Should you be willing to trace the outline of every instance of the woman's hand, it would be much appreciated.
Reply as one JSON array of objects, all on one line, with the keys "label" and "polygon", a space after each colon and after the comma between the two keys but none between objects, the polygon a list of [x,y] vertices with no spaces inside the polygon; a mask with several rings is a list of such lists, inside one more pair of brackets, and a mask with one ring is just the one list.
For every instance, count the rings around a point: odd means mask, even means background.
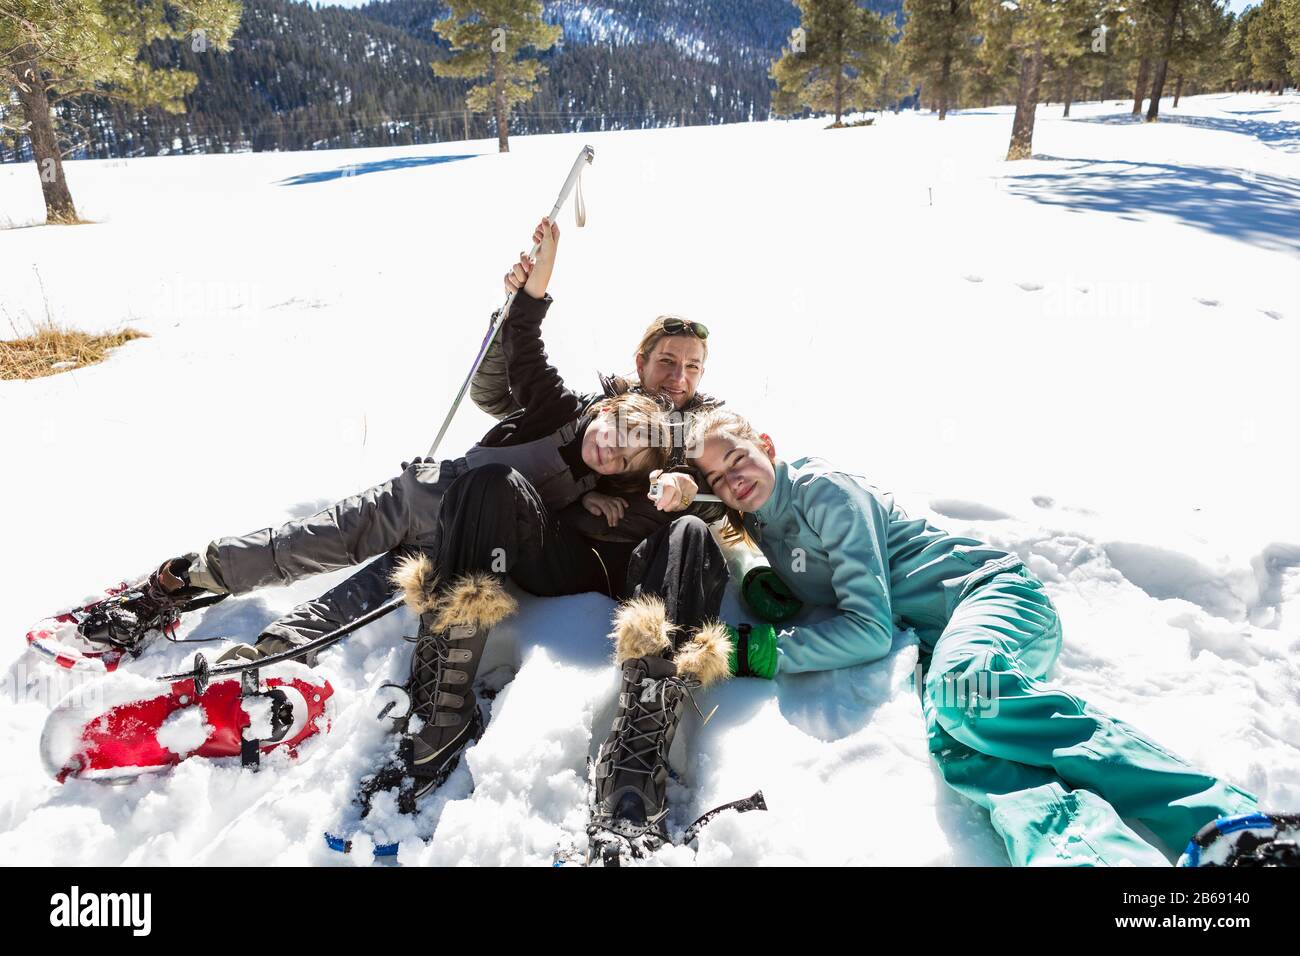
[{"label": "woman's hand", "polygon": [[616,526],[622,519],[628,504],[626,500],[620,497],[609,496],[595,491],[590,491],[583,495],[581,501],[586,510],[597,517],[604,516],[610,528]]},{"label": "woman's hand", "polygon": [[523,265],[528,261],[528,256],[521,252],[520,263],[513,266],[506,278],[507,288],[511,288],[511,279],[522,281],[523,291],[534,298],[541,299],[545,294],[554,266],[559,236],[559,226],[550,222],[549,218],[543,217],[533,234],[533,242],[539,245],[538,251],[530,266]]},{"label": "woman's hand", "polygon": [[661,485],[661,492],[658,500],[654,499],[657,510],[666,511],[678,511],[689,507],[698,492],[698,486],[690,476],[682,473],[665,473],[661,471],[654,471],[649,475],[652,486],[656,481]]}]

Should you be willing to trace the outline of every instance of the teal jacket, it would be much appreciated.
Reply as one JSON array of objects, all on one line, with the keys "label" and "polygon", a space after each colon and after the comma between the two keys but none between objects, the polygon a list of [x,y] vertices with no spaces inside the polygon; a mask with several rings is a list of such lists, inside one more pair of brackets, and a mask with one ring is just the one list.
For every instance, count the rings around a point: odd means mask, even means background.
[{"label": "teal jacket", "polygon": [[805,604],[835,611],[830,615],[810,609],[779,633],[779,673],[833,669],[876,660],[889,653],[895,622],[915,628],[922,645],[932,647],[959,601],[974,585],[1000,571],[1022,566],[1018,556],[971,539],[942,532],[923,519],[910,519],[889,494],[878,490],[861,477],[838,471],[820,459],[806,458],[791,462],[776,462],[774,492],[761,508],[745,517],[746,526],[773,568]]}]

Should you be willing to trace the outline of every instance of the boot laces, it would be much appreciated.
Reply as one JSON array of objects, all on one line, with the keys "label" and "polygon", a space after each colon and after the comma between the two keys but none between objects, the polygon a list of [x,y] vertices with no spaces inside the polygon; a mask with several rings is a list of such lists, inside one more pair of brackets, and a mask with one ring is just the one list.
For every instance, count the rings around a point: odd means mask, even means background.
[{"label": "boot laces", "polygon": [[411,713],[428,723],[436,711],[438,688],[442,682],[443,672],[450,659],[450,648],[445,631],[426,636],[427,643],[423,641],[416,645],[414,665],[410,680]]},{"label": "boot laces", "polygon": [[699,686],[699,682],[678,676],[655,679],[644,676],[626,692],[631,701],[622,729],[617,733],[610,757],[612,772],[652,775],[668,762],[664,746],[669,726],[676,721],[675,704],[684,695],[700,713],[692,691]]}]

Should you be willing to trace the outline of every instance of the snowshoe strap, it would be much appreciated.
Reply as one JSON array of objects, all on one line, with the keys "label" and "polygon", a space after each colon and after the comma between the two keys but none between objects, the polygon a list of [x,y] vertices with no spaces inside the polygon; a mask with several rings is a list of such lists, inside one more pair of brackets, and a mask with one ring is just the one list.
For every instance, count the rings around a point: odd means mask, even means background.
[{"label": "snowshoe strap", "polygon": [[716,816],[727,810],[736,810],[739,814],[753,810],[768,810],[761,789],[749,797],[727,803],[714,808],[703,814],[687,828],[683,837],[683,843],[689,843],[698,837],[700,831]]}]

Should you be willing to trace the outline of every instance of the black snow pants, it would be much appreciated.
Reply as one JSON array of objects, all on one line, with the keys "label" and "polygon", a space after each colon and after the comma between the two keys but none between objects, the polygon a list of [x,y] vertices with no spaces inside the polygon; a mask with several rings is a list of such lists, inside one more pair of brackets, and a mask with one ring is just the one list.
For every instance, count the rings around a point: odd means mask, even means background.
[{"label": "black snow pants", "polygon": [[361,570],[314,600],[303,603],[265,629],[263,637],[298,645],[330,632],[384,602],[394,593],[389,578],[400,556],[422,550],[433,559],[444,580],[474,569],[507,575],[525,590],[542,597],[596,591],[618,598],[647,593],[662,595],[670,618],[684,636],[718,613],[727,579],[726,563],[706,525],[698,517],[679,517],[628,552],[599,552],[590,541],[561,522],[522,473],[499,463],[468,470],[463,460],[412,464],[398,477],[341,501],[317,514],[242,536],[213,540],[190,572],[195,583],[236,595],[266,586],[288,584],[309,576],[369,561]]}]

